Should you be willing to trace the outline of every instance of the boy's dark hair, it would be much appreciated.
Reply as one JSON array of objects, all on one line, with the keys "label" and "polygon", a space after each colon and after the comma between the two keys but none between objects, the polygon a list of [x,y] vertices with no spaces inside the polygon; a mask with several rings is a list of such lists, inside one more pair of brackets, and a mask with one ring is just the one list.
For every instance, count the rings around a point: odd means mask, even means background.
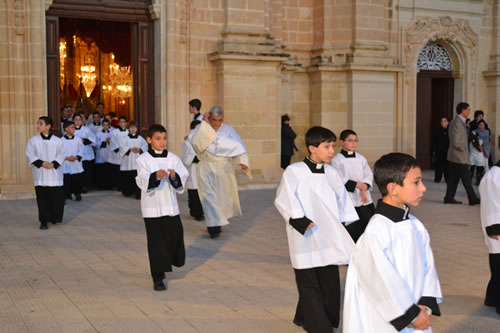
[{"label": "boy's dark hair", "polygon": [[190,129],[192,130],[196,128],[197,125],[201,123],[201,121],[199,120],[193,120],[190,125]]},{"label": "boy's dark hair", "polygon": [[440,121],[443,119],[446,119],[449,123],[449,120],[447,116],[441,116]]},{"label": "boy's dark hair", "polygon": [[288,114],[285,114],[281,116],[281,123],[284,124],[286,120],[287,121],[290,121],[290,116],[289,118]]},{"label": "boy's dark hair", "polygon": [[474,119],[478,117],[480,115],[482,115],[484,118],[484,112],[481,110],[476,110],[474,113]]},{"label": "boy's dark hair", "polygon": [[73,121],[65,121],[63,124],[63,129],[65,129],[70,126],[75,124],[74,123]]},{"label": "boy's dark hair", "polygon": [[80,113],[76,113],[73,115],[73,119],[77,118],[75,117],[81,117],[79,118],[83,119],[83,115]]},{"label": "boy's dark hair", "polygon": [[128,126],[130,129],[130,127],[134,127],[138,128],[138,124],[134,121],[131,121]]},{"label": "boy's dark hair", "polygon": [[114,112],[109,112],[108,115],[113,118],[116,117],[116,113]]},{"label": "boy's dark hair", "polygon": [[467,109],[469,106],[469,104],[464,102],[461,102],[457,104],[456,108],[456,112],[457,114],[461,114],[463,110]]},{"label": "boy's dark hair", "polygon": [[96,104],[96,108],[97,107],[101,105],[104,107],[104,103],[103,102],[99,102]]},{"label": "boy's dark hair", "polygon": [[357,133],[354,131],[350,129],[347,129],[342,131],[339,138],[343,141],[349,137],[350,135],[354,135],[357,136]]},{"label": "boy's dark hair", "polygon": [[200,100],[198,99],[191,99],[193,100],[189,101],[189,105],[192,107],[194,107],[199,111],[201,109],[201,105],[202,105]]},{"label": "boy's dark hair", "polygon": [[317,126],[313,126],[315,127],[310,128],[305,135],[305,140],[306,146],[309,152],[309,146],[318,147],[321,143],[326,142],[336,142],[336,137],[334,133],[328,129],[323,127]]},{"label": "boy's dark hair", "polygon": [[123,120],[122,119],[126,121],[127,121],[127,118],[125,116],[121,116],[120,115],[119,120]]},{"label": "boy's dark hair", "polygon": [[487,123],[486,125],[486,123],[483,119],[482,119],[478,121],[477,124],[479,127],[479,124],[484,123],[486,128]]},{"label": "boy's dark hair", "polygon": [[152,138],[153,134],[157,132],[161,133],[165,133],[167,132],[164,126],[163,126],[159,124],[153,124],[148,130],[147,137]]},{"label": "boy's dark hair", "polygon": [[43,116],[39,117],[39,120],[42,120],[45,124],[46,125],[50,125],[50,129],[54,128],[53,127],[53,122],[52,118],[51,118],[47,116]]},{"label": "boy's dark hair", "polygon": [[96,111],[92,113],[92,116],[96,115],[100,115],[98,116],[102,115],[97,111]]},{"label": "boy's dark hair", "polygon": [[374,179],[382,196],[384,197],[388,195],[387,186],[390,183],[395,183],[403,187],[403,182],[408,172],[412,169],[417,167],[420,168],[419,162],[413,157],[407,154],[394,152],[384,155],[377,160],[374,166]]},{"label": "boy's dark hair", "polygon": [[103,119],[102,124],[106,123],[110,124],[110,121],[107,119]]}]

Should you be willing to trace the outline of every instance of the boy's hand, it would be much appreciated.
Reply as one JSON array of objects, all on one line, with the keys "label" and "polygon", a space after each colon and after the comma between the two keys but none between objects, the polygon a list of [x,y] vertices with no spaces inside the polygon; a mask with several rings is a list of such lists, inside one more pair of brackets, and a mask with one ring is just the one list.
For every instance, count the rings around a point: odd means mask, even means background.
[{"label": "boy's hand", "polygon": [[248,170],[248,166],[244,164],[239,164],[241,169],[244,171],[247,171]]},{"label": "boy's hand", "polygon": [[130,149],[131,151],[131,152],[135,153],[139,153],[140,152],[139,148],[134,147]]},{"label": "boy's hand", "polygon": [[306,229],[307,230],[311,230],[314,226],[315,225],[314,222],[311,222]]},{"label": "boy's hand", "polygon": [[360,182],[358,182],[357,181],[356,186],[359,190],[364,191],[368,190],[368,185],[364,183]]},{"label": "boy's hand", "polygon": [[49,162],[43,162],[42,167],[46,168],[47,169],[52,169],[54,167],[53,163]]},{"label": "boy's hand", "polygon": [[415,321],[410,325],[407,327],[413,328],[419,330],[425,330],[431,327],[431,320],[430,316],[427,312],[427,308],[426,307],[422,305],[418,305],[418,306],[421,310]]},{"label": "boy's hand", "polygon": [[365,204],[369,201],[368,200],[367,196],[366,191],[361,191],[360,194],[362,203]]},{"label": "boy's hand", "polygon": [[163,170],[158,170],[156,173],[157,178],[160,179],[164,179],[168,177],[168,172],[162,169]]},{"label": "boy's hand", "polygon": [[176,175],[176,174],[175,170],[171,169],[168,169],[169,174],[170,172],[170,177],[171,179],[175,179]]},{"label": "boy's hand", "polygon": [[500,235],[492,235],[490,236],[489,237],[496,240],[500,240]]},{"label": "boy's hand", "polygon": [[109,143],[110,142],[110,138],[108,138],[110,137],[106,138],[106,142]]}]

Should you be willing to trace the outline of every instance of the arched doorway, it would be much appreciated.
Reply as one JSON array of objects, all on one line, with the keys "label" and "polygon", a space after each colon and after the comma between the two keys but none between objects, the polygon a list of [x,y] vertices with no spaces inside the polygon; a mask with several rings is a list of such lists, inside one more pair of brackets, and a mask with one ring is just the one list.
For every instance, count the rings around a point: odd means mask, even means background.
[{"label": "arched doorway", "polygon": [[418,57],[417,63],[417,67],[419,71],[417,75],[417,86],[416,143],[416,158],[420,162],[423,169],[431,169],[432,151],[432,132],[440,126],[440,118],[447,117],[450,121],[453,117],[454,89],[454,81],[452,73],[453,67],[453,63],[446,49],[436,42],[430,42],[423,48]]}]

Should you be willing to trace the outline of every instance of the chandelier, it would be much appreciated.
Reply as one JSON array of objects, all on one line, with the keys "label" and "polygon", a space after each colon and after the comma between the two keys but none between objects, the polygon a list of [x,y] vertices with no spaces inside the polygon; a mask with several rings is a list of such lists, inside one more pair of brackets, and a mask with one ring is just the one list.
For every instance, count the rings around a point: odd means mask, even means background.
[{"label": "chandelier", "polygon": [[132,93],[132,77],[131,70],[130,66],[120,66],[114,62],[114,54],[111,54],[112,62],[109,66],[108,78],[106,83],[103,86],[103,91],[106,93],[110,93],[113,97],[123,99],[131,97]]},{"label": "chandelier", "polygon": [[82,83],[85,89],[87,97],[89,97],[94,88],[96,84],[96,78],[95,55],[94,53],[88,52],[84,58],[84,65],[80,69],[81,73],[79,76]]}]

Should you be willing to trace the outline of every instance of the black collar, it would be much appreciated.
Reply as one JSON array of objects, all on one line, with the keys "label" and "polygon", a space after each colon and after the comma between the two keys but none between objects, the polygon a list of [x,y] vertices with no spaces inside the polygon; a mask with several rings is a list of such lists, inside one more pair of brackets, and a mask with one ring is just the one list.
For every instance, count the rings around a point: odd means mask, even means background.
[{"label": "black collar", "polygon": [[343,149],[339,152],[346,158],[355,158],[356,156],[356,155],[355,151],[350,152],[346,151]]},{"label": "black collar", "polygon": [[70,137],[66,135],[64,135],[64,138],[68,139],[66,140],[70,140],[74,139],[74,135],[71,137]]},{"label": "black collar", "polygon": [[122,132],[126,131],[127,129],[126,128],[122,129],[123,128],[118,127],[118,130]]},{"label": "black collar", "polygon": [[375,213],[378,214],[382,215],[388,218],[394,222],[401,222],[409,219],[408,214],[409,216],[409,207],[405,205],[404,208],[400,208],[395,206],[390,205],[386,203],[381,199],[379,199]]},{"label": "black collar", "polygon": [[159,154],[157,154],[151,147],[150,149],[149,147],[148,152],[152,157],[157,158],[164,158],[168,156],[168,151],[166,149],[164,150]]},{"label": "black collar", "polygon": [[324,164],[322,163],[318,163],[312,160],[311,160],[309,156],[306,156],[306,157],[303,162],[306,164],[312,173],[318,173],[323,174],[324,172]]},{"label": "black collar", "polygon": [[40,134],[43,140],[50,140],[53,134],[51,133],[48,134],[48,136],[44,136],[41,132]]},{"label": "black collar", "polygon": [[98,123],[93,122],[93,125],[96,126],[100,126],[101,125],[98,121]]},{"label": "black collar", "polygon": [[103,128],[102,132],[105,133],[109,133],[109,130],[104,130]]},{"label": "black collar", "polygon": [[80,127],[75,126],[75,130],[80,130],[82,127],[82,125],[78,126]]},{"label": "black collar", "polygon": [[129,135],[128,133],[129,138],[133,139],[137,139],[138,138],[138,134],[133,135],[129,133]]}]

